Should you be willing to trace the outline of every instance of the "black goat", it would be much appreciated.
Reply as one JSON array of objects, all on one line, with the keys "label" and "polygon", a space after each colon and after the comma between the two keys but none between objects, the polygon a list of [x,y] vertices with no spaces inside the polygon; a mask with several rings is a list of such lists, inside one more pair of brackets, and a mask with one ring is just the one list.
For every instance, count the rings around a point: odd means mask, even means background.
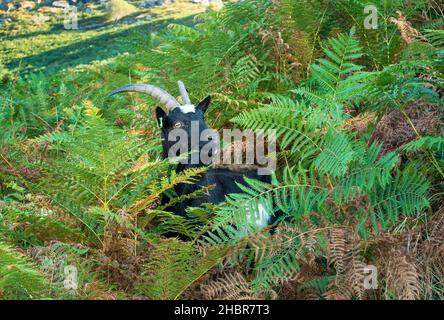
[{"label": "black goat", "polygon": [[[209,161],[203,161],[199,154],[205,146],[212,142],[213,146],[207,154],[210,158],[217,149],[219,140],[212,140],[214,131],[208,128],[205,122],[204,115],[211,102],[211,96],[207,97],[196,106],[192,105],[183,83],[179,81],[179,87],[184,105],[179,104],[175,98],[158,87],[142,84],[128,85],[115,90],[109,95],[125,92],[140,92],[148,94],[157,99],[166,107],[167,113],[160,107],[156,107],[156,117],[161,130],[161,134],[164,157],[180,156],[186,153],[186,158],[175,168],[178,173],[190,168],[210,165]],[[245,184],[244,177],[270,183],[270,175],[260,175],[255,171],[237,172],[226,169],[210,168],[193,184],[180,184],[175,187],[175,191],[179,196],[189,194],[201,188],[211,186],[206,195],[196,198],[185,200],[172,206],[168,210],[180,216],[186,216],[186,207],[197,207],[204,203],[219,204],[225,200],[225,196],[232,193],[243,193],[237,184]],[[271,224],[275,218],[261,207],[257,209],[259,216],[255,216],[253,223],[261,228]],[[171,137],[175,130],[182,130],[187,137],[180,142],[172,141]],[[204,136],[208,138],[206,142],[199,138],[197,142],[193,143],[193,135]],[[168,202],[165,198],[164,204]]]}]

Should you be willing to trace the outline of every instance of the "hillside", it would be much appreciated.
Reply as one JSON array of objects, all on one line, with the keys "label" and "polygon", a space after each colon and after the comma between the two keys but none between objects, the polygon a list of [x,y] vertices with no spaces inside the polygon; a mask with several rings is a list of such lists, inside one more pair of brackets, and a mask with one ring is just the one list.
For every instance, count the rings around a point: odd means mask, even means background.
[{"label": "hillside", "polygon": [[[149,39],[148,35],[164,28],[170,23],[191,24],[192,16],[205,10],[205,6],[194,4],[189,1],[179,1],[173,4],[157,5],[150,8],[139,7],[145,1],[133,1],[137,11],[121,17],[110,17],[111,12],[106,5],[98,1],[91,1],[77,10],[78,20],[76,27],[72,22],[69,14],[64,12],[65,8],[52,5],[52,1],[45,1],[30,10],[25,10],[20,7],[9,11],[0,11],[0,38],[2,42],[0,54],[1,58],[0,62],[9,70],[16,70],[20,73],[42,71],[46,73],[53,73],[65,68],[93,62],[115,57],[124,53],[134,53],[143,49],[136,45],[141,45]],[[69,28],[65,29],[65,20]],[[74,26],[78,29],[69,29]]]}]

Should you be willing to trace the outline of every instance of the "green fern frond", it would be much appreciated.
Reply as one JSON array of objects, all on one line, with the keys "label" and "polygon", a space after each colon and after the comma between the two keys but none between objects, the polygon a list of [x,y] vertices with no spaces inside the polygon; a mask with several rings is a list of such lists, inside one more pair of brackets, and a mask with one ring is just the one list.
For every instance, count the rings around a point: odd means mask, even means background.
[{"label": "green fern frond", "polygon": [[[429,205],[428,192],[429,186],[429,182],[420,174],[407,169],[402,172],[398,172],[389,184],[373,193],[368,194],[370,205],[370,210],[364,214],[362,219],[370,219],[374,229],[378,233],[381,229],[384,231],[388,229],[398,222],[401,215],[406,216],[419,216]],[[365,221],[361,220],[361,224]]]},{"label": "green fern frond", "polygon": [[341,119],[342,108],[342,104],[346,102],[356,102],[362,97],[367,84],[368,74],[361,72],[363,67],[352,62],[362,57],[363,53],[358,41],[354,37],[355,30],[352,28],[348,35],[342,34],[335,38],[329,39],[328,44],[323,50],[326,58],[317,59],[317,63],[312,65],[310,69],[311,76],[310,81],[316,84],[316,87],[301,87],[292,91],[300,95],[308,101],[329,112],[337,118]]},{"label": "green fern frond", "polygon": [[265,132],[268,130],[274,130],[276,138],[280,143],[281,148],[285,149],[288,148],[291,153],[298,159],[305,160],[313,157],[322,150],[321,145],[321,135],[317,131],[321,122],[317,119],[310,117],[310,111],[305,108],[303,104],[293,104],[282,108],[273,106],[244,112],[231,120],[243,127],[249,128],[253,130],[262,130]]},{"label": "green fern frond", "polygon": [[377,158],[381,149],[381,145],[377,144],[372,144],[362,157],[354,159],[346,176],[342,178],[333,191],[333,196],[337,204],[341,205],[345,202],[351,201],[351,200],[360,195],[373,192],[375,187],[381,187],[383,188],[392,180],[391,171],[398,161],[399,157],[396,153],[390,153],[378,160]]},{"label": "green fern frond", "polygon": [[178,299],[184,291],[207,272],[215,266],[226,253],[226,249],[216,250],[208,250],[203,254],[197,252],[191,243],[182,242],[176,239],[167,239],[160,242],[144,267],[144,270],[137,286],[136,290],[148,296],[153,299]]},{"label": "green fern frond", "polygon": [[412,141],[402,146],[402,149],[408,152],[412,151],[416,151],[421,149],[423,148],[427,148],[431,150],[435,151],[441,154],[444,154],[444,138],[442,137],[425,136],[418,139]]},{"label": "green fern frond", "polygon": [[270,287],[275,283],[282,279],[290,277],[299,271],[300,267],[300,257],[296,253],[294,248],[288,248],[287,250],[279,252],[278,254],[273,255],[271,259],[264,260],[257,268],[258,276],[253,280],[252,285],[255,290],[258,290]]},{"label": "green fern frond", "polygon": [[441,48],[441,51],[444,44],[444,30],[436,29],[425,29],[424,32],[424,34],[427,38],[435,47],[440,48]]},{"label": "green fern frond", "polygon": [[38,270],[36,266],[33,264],[23,255],[14,250],[4,243],[0,242],[0,297],[4,299],[35,299],[44,298],[48,293],[48,283],[44,274]]},{"label": "green fern frond", "polygon": [[329,129],[324,139],[322,150],[316,158],[315,157],[314,163],[318,170],[323,174],[327,174],[335,178],[344,176],[348,170],[348,163],[353,160],[355,153],[353,149],[352,143],[346,134]]},{"label": "green fern frond", "polygon": [[307,253],[321,254],[325,249],[325,242],[323,239],[322,230],[312,229],[307,225],[303,227],[280,226],[277,230],[274,241],[276,246],[269,256],[260,261],[255,268],[255,272],[256,276],[252,283],[252,287],[256,290],[267,288],[283,281],[292,279],[299,271],[301,264],[305,262]]}]

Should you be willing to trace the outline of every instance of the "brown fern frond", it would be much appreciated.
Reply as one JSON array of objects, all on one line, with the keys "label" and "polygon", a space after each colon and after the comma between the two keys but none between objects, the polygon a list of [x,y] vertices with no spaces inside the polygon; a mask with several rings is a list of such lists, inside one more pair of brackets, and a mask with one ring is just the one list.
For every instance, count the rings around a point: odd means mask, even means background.
[{"label": "brown fern frond", "polygon": [[430,222],[429,227],[428,234],[427,238],[425,242],[426,246],[426,252],[429,257],[443,256],[444,244],[444,205],[434,215],[436,218]]},{"label": "brown fern frond", "polygon": [[416,258],[418,247],[412,244],[412,239],[417,239],[412,229],[409,232],[396,236],[395,235],[383,234],[376,239],[376,253],[379,263],[379,274],[384,280],[386,288],[385,294],[387,298],[394,298],[405,300],[419,299],[421,290],[420,273],[420,269],[417,264],[419,259]]},{"label": "brown fern frond", "polygon": [[256,263],[258,263],[262,261],[265,257],[270,256],[276,252],[276,242],[267,234],[261,233],[259,233],[249,239],[248,242],[248,246],[251,247],[254,251],[255,259],[254,259]]},{"label": "brown fern frond", "polygon": [[268,297],[275,299],[277,298],[277,294],[271,289],[254,292],[243,274],[238,271],[232,272],[227,271],[219,278],[202,285],[201,289],[204,295],[205,299],[228,300],[253,300],[264,299]]},{"label": "brown fern frond", "polygon": [[[433,216],[431,221],[429,223],[426,238],[423,243],[421,254],[421,258],[423,259],[423,276],[426,282],[432,284],[435,280],[439,282],[435,284],[444,288],[444,207],[441,207]],[[426,291],[430,291],[429,288],[426,288]]]},{"label": "brown fern frond", "polygon": [[364,260],[360,255],[354,255],[349,263],[349,265],[345,282],[347,285],[358,299],[365,299],[366,293],[365,282],[365,278],[368,276],[366,271],[367,265]]},{"label": "brown fern frond", "polygon": [[[399,110],[394,109],[383,116],[377,125],[370,140],[382,143],[382,147],[380,157],[388,153],[397,149],[403,145],[417,138],[416,134],[403,114]],[[417,131],[421,136],[430,135],[437,135],[441,134],[441,129],[443,125],[444,114],[444,110],[435,105],[429,104],[421,100],[418,100],[408,105],[405,110],[408,117],[413,124]]]},{"label": "brown fern frond", "polygon": [[[143,259],[142,252],[137,252],[137,241],[133,231],[128,227],[134,223],[133,217],[121,208],[113,217],[118,221],[110,221],[107,226],[104,233],[102,243],[102,250],[98,253],[98,257],[102,263],[100,269],[106,271],[109,279],[119,284],[122,290],[131,290],[142,269]],[[148,245],[144,248],[148,249]]]},{"label": "brown fern frond", "polygon": [[292,78],[295,82],[299,82],[305,75],[313,56],[312,43],[312,39],[309,33],[298,29],[293,22],[294,20],[290,11],[292,2],[287,0],[273,0],[271,6],[267,9],[267,14],[271,19],[270,24],[265,28],[259,29],[259,34],[264,45],[268,45],[271,49],[271,53],[275,62],[276,72]]},{"label": "brown fern frond", "polygon": [[386,268],[386,279],[388,287],[394,290],[398,298],[404,300],[413,300],[420,299],[421,285],[417,268],[414,262],[410,261],[407,256],[403,254],[398,250],[392,250]]},{"label": "brown fern frond", "polygon": [[366,271],[367,265],[360,253],[361,249],[361,243],[359,238],[354,236],[349,230],[337,227],[330,230],[328,238],[328,258],[333,265],[336,271],[336,276],[333,282],[330,283],[328,291],[323,295],[327,299],[337,300],[358,298],[359,299],[365,299],[366,295],[365,280],[367,273]]},{"label": "brown fern frond", "polygon": [[361,113],[354,117],[352,117],[343,121],[344,128],[357,132],[359,134],[364,134],[368,128],[369,124],[375,121],[377,115],[373,112],[368,112],[364,113]]},{"label": "brown fern frond", "polygon": [[325,299],[330,300],[351,300],[352,296],[351,292],[349,292],[348,288],[344,288],[332,287],[334,288],[330,288],[323,296]]},{"label": "brown fern frond", "polygon": [[329,240],[327,249],[328,251],[328,256],[335,269],[339,273],[343,273],[345,270],[345,258],[348,248],[348,237],[347,233],[344,229],[338,228],[334,228],[330,230],[328,240]]},{"label": "brown fern frond", "polygon": [[397,11],[399,18],[390,17],[389,21],[395,24],[399,30],[402,38],[406,44],[410,44],[414,41],[417,40],[426,41],[426,39],[419,31],[414,28],[413,27],[410,22],[409,22],[401,11]]},{"label": "brown fern frond", "polygon": [[211,282],[208,284],[202,285],[202,290],[208,299],[227,299],[239,296],[240,295],[246,295],[251,294],[251,290],[248,284],[243,275],[239,272],[235,272],[233,273],[226,273],[216,281]]}]

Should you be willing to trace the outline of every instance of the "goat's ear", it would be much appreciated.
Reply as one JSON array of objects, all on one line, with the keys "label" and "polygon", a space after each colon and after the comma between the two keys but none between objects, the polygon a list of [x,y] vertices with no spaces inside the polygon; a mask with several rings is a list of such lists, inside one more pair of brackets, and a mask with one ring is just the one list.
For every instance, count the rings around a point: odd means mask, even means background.
[{"label": "goat's ear", "polygon": [[197,109],[202,111],[202,113],[205,113],[211,102],[211,96],[208,96],[197,105]]},{"label": "goat's ear", "polygon": [[165,124],[167,116],[166,112],[161,108],[160,107],[156,107],[155,114],[156,112],[156,120],[158,124],[161,128],[165,126]]}]

